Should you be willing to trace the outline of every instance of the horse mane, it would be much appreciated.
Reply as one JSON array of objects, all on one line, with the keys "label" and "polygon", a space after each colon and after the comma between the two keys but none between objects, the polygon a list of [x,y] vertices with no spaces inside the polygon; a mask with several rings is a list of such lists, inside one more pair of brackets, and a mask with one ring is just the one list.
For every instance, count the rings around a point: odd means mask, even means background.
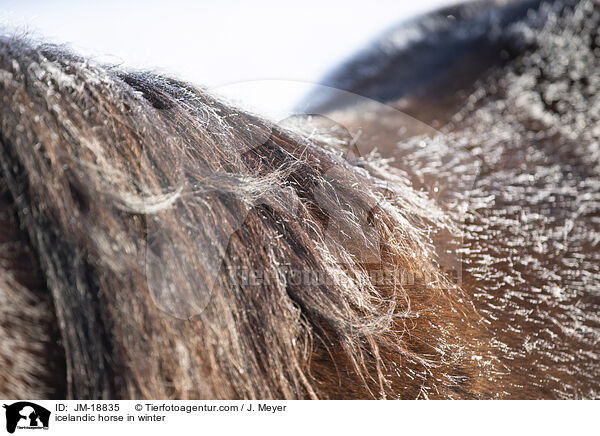
[{"label": "horse mane", "polygon": [[[332,398],[491,398],[511,395],[591,396],[598,390],[597,255],[598,134],[584,122],[597,124],[598,10],[590,1],[564,12],[544,8],[538,35],[525,22],[506,29],[527,43],[522,51],[480,83],[440,132],[393,142],[384,153],[355,154],[353,140],[315,117],[301,117],[279,124],[238,109],[207,91],[163,75],[98,64],[59,46],[39,44],[17,37],[0,37],[0,303],[0,361],[7,374],[0,375],[0,395],[7,397],[277,399]],[[395,122],[361,108],[344,108],[349,125],[362,114],[376,119],[364,128],[373,145],[384,145],[385,128],[399,129]],[[464,280],[458,284],[443,264],[447,254],[455,255]],[[468,202],[469,210],[461,215],[459,202]]]},{"label": "horse mane", "polygon": [[[45,291],[51,295],[66,366],[66,392],[72,398],[275,398],[416,397],[426,387],[447,395],[476,389],[476,378],[465,384],[457,383],[453,374],[476,374],[460,357],[472,344],[455,330],[468,322],[469,309],[457,302],[458,287],[442,285],[447,281],[437,267],[430,234],[436,229],[450,231],[453,224],[426,197],[411,188],[403,175],[375,156],[351,156],[344,141],[324,135],[308,137],[236,109],[190,85],[162,76],[97,65],[54,45],[36,45],[15,37],[0,40],[1,162],[2,186],[14,226],[23,232],[18,243],[33,253]],[[411,284],[380,278],[400,270],[418,275]],[[261,275],[259,284],[248,283],[239,272]],[[442,309],[453,323],[441,327],[436,319]],[[376,259],[365,259],[364,253],[377,253]],[[281,271],[304,276],[299,281]],[[27,394],[41,394],[33,384]],[[28,364],[12,370],[31,371]]]}]

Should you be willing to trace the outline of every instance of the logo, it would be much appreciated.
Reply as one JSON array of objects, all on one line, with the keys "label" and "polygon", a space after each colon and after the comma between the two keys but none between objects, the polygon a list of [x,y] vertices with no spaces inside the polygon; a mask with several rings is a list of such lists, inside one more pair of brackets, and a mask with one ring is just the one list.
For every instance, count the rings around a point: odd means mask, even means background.
[{"label": "logo", "polygon": [[31,402],[22,401],[7,405],[2,405],[6,410],[6,428],[9,433],[14,433],[16,429],[48,429],[50,416],[51,412],[43,407]]}]

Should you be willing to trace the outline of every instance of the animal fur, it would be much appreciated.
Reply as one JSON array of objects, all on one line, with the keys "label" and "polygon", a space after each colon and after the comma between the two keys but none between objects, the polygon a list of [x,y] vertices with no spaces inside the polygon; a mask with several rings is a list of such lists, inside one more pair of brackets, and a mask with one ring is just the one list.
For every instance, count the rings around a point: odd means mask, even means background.
[{"label": "animal fur", "polygon": [[[518,42],[509,59],[489,64],[459,110],[449,106],[437,133],[398,139],[399,121],[378,107],[328,107],[350,130],[362,128],[361,145],[381,150],[363,156],[349,152],[354,145],[309,117],[287,128],[233,108],[205,91],[166,77],[94,64],[61,48],[8,37],[0,39],[0,173],[2,182],[0,292],[0,360],[8,370],[0,381],[0,394],[5,397],[134,398],[571,398],[598,396],[600,379],[599,265],[600,221],[598,69],[600,12],[594,3],[583,2],[572,8],[540,7],[495,29],[508,41]],[[430,90],[395,96],[391,103],[411,113],[423,112]],[[462,274],[458,283],[443,267],[449,253]],[[451,89],[452,99],[459,99],[462,91]]]}]

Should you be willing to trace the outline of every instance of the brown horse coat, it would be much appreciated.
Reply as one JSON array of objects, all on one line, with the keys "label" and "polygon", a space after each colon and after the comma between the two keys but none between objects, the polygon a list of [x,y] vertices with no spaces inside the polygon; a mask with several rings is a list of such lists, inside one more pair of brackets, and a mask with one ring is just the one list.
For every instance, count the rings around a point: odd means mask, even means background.
[{"label": "brown horse coat", "polygon": [[[0,362],[1,397],[142,398],[573,398],[598,396],[600,379],[600,278],[600,172],[599,40],[600,15],[596,5],[585,1],[565,8],[532,3],[520,8],[489,3],[424,18],[423,69],[447,72],[415,83],[399,60],[407,50],[377,60],[374,77],[365,66],[375,59],[368,56],[352,65],[360,67],[346,88],[389,103],[395,110],[378,105],[353,106],[326,98],[313,106],[344,125],[350,136],[318,118],[304,117],[284,127],[238,110],[192,86],[164,77],[97,65],[55,46],[37,45],[15,38],[0,38]],[[498,50],[463,75],[464,65],[446,60],[437,66],[424,48],[435,46],[436,37],[460,47],[458,59],[473,59],[473,53]],[[405,126],[396,108],[435,126],[437,131]]]}]

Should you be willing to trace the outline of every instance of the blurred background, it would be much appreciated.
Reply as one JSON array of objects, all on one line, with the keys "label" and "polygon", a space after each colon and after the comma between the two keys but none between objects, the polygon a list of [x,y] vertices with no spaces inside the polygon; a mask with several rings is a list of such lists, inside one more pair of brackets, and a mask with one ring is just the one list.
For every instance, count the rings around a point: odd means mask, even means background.
[{"label": "blurred background", "polygon": [[29,33],[33,39],[65,44],[77,52],[111,64],[122,64],[127,67],[149,69],[171,75],[209,88],[246,107],[263,113],[283,115],[324,75],[387,29],[416,15],[456,2],[448,0],[394,1],[341,1],[305,0],[291,4],[269,0],[246,2],[228,0],[202,4],[184,0],[154,1],[134,1],[110,0],[91,2],[71,0],[53,1],[31,0],[0,0],[0,27],[3,33]]}]

